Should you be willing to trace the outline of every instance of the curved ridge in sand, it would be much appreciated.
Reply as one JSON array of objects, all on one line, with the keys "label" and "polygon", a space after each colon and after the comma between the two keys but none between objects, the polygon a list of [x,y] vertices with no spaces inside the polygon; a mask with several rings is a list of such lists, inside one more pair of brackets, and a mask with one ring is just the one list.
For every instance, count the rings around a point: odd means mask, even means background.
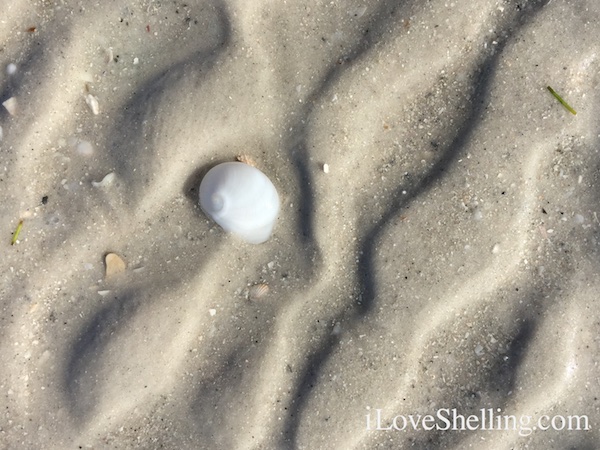
[{"label": "curved ridge in sand", "polygon": [[[0,75],[1,101],[17,98],[17,114],[0,113],[2,272],[0,346],[2,350],[0,444],[2,448],[154,448],[266,449],[477,448],[483,441],[491,448],[591,448],[597,440],[598,291],[598,53],[600,8],[593,1],[479,1],[462,4],[437,1],[300,3],[195,1],[183,3],[114,1],[93,5],[12,2],[0,23],[1,65],[16,64],[16,73]],[[209,168],[238,154],[250,156],[275,182],[282,197],[282,213],[272,239],[260,247],[243,244],[206,219],[197,206],[197,184]],[[497,429],[493,430],[395,429],[389,424],[446,409],[469,415],[491,410],[522,417],[587,417],[590,430]],[[127,262],[125,273],[106,280],[103,257],[113,251]],[[549,83],[578,110],[573,117],[545,89]],[[257,283],[269,284],[268,293],[254,299],[249,290]],[[23,228],[15,246],[10,237],[22,218]]]}]

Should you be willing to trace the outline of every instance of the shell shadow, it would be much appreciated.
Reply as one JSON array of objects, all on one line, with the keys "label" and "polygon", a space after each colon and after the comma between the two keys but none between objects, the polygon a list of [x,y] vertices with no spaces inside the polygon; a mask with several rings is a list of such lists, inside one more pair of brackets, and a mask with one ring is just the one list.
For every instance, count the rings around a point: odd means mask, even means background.
[{"label": "shell shadow", "polygon": [[234,161],[231,159],[223,159],[214,160],[207,164],[203,165],[196,169],[188,176],[183,185],[183,193],[187,200],[191,202],[193,206],[197,206],[199,203],[199,186],[201,181],[208,171],[217,165],[226,162]]},{"label": "shell shadow", "polygon": [[82,423],[89,419],[94,413],[99,401],[99,397],[102,393],[94,375],[99,363],[99,358],[103,355],[115,336],[125,329],[130,321],[135,315],[141,303],[141,298],[129,292],[114,297],[114,300],[92,315],[79,331],[77,339],[73,342],[69,357],[64,369],[64,389],[71,415],[78,423]]},{"label": "shell shadow", "polygon": [[204,45],[201,39],[196,41],[198,45],[190,47],[189,52],[185,57],[165,67],[137,87],[131,98],[124,103],[112,129],[103,145],[107,150],[108,159],[106,163],[107,167],[117,168],[127,188],[132,205],[139,202],[144,196],[155,169],[153,164],[156,160],[157,150],[153,137],[157,134],[161,115],[161,109],[168,100],[169,92],[177,86],[188,83],[195,86],[200,86],[218,61],[221,54],[229,47],[231,39],[231,25],[224,5],[219,2],[214,6],[214,19],[219,25],[219,32],[210,38],[214,41],[211,45]]}]

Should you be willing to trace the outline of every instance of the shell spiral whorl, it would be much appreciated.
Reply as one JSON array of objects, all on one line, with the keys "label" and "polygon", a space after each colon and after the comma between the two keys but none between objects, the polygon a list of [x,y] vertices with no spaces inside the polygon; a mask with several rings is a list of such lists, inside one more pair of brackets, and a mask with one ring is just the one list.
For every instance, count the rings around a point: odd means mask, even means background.
[{"label": "shell spiral whorl", "polygon": [[216,193],[211,196],[211,207],[212,211],[216,212],[220,212],[224,209],[225,205],[225,199],[222,194]]}]

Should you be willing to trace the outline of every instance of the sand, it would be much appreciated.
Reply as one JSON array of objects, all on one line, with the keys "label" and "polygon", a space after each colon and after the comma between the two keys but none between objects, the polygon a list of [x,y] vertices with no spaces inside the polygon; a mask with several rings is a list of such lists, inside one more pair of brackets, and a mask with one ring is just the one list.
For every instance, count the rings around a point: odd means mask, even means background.
[{"label": "sand", "polygon": [[[0,6],[0,104],[0,191],[0,349],[0,447],[10,449],[426,449],[590,449],[599,447],[600,219],[600,3],[594,0],[360,1],[47,1],[3,0]],[[251,245],[220,229],[198,207],[198,185],[203,175],[217,163],[234,160],[238,154],[249,158],[274,182],[283,203],[273,236],[265,244]],[[572,115],[546,88],[551,85],[578,113]]]}]

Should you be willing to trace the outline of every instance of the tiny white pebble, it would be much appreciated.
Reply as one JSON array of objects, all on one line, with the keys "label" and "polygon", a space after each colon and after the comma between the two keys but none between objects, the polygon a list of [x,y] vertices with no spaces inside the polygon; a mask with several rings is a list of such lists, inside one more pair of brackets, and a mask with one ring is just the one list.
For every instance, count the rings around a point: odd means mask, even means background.
[{"label": "tiny white pebble", "polygon": [[500,251],[500,246],[499,244],[495,244],[492,249],[492,253],[494,254],[498,254]]},{"label": "tiny white pebble", "polygon": [[11,76],[15,74],[17,70],[17,66],[13,63],[9,63],[6,68],[6,73],[10,76]]},{"label": "tiny white pebble", "polygon": [[209,309],[209,313],[211,316],[215,316],[217,311],[215,310],[217,309]]},{"label": "tiny white pebble", "polygon": [[323,172],[327,174],[330,171],[329,166],[326,162],[324,165],[323,163]]},{"label": "tiny white pebble", "polygon": [[133,64],[135,65],[139,64],[139,58],[137,57],[136,56],[133,60]]}]

